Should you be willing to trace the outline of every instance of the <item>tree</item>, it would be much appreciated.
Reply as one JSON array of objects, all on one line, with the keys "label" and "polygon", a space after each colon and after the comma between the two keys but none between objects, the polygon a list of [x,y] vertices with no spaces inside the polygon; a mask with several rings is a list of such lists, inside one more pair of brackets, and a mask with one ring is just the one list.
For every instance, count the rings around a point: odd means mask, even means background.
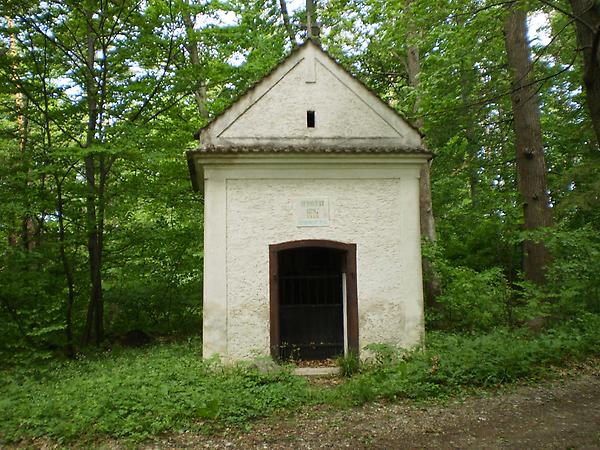
[{"label": "tree", "polygon": [[182,3],[184,7],[181,12],[186,33],[186,37],[185,46],[188,53],[195,76],[195,85],[194,94],[199,115],[202,120],[208,120],[208,111],[206,106],[207,96],[207,86],[203,74],[203,69],[201,61],[201,56],[202,52],[195,32],[195,18],[192,17],[191,6],[186,0]]},{"label": "tree", "polygon": [[292,27],[287,7],[286,0],[279,0],[279,4],[283,23],[292,47],[296,47],[297,45],[295,34]]},{"label": "tree", "polygon": [[[416,91],[413,109],[414,125],[420,132],[423,128],[424,120],[420,113],[421,95],[419,91],[419,77],[421,70],[418,43],[418,34],[414,19],[411,13],[411,5],[414,0],[405,0],[405,14],[407,22],[406,35],[407,50],[406,67],[409,86]],[[419,199],[420,213],[420,224],[421,236],[431,243],[436,241],[435,221],[433,210],[430,174],[430,162],[426,162],[420,170],[420,195]],[[427,257],[422,257],[423,272],[425,276],[424,285],[426,305],[431,306],[437,306],[436,299],[440,292],[440,288],[438,276],[434,271],[431,263]]]},{"label": "tree", "polygon": [[[88,255],[90,291],[82,341],[89,344],[94,334],[97,345],[104,339],[103,262],[104,258],[106,213],[110,201],[108,187],[109,177],[116,161],[123,156],[123,123],[128,122],[132,128],[147,117],[142,112],[149,112],[148,103],[157,93],[156,87],[163,81],[148,77],[155,86],[142,94],[142,101],[128,104],[120,100],[131,95],[123,86],[131,87],[140,81],[123,82],[130,79],[129,68],[120,63],[135,54],[135,44],[123,37],[141,30],[143,22],[137,3],[125,2],[111,4],[88,1],[83,3],[46,2],[24,6],[11,5],[15,14],[16,32],[26,55],[21,60],[27,62],[27,70],[16,70],[17,66],[6,66],[6,78],[13,86],[32,106],[37,115],[32,117],[42,132],[32,145],[44,149],[41,155],[32,155],[32,160],[42,168],[41,186],[45,192],[51,185],[44,180],[47,173],[51,174],[55,184],[52,194],[56,196],[54,213],[41,212],[41,217],[56,216],[58,228],[56,236],[68,288],[68,299],[66,309],[66,330],[69,353],[73,352],[72,317],[75,287],[75,277],[68,253],[67,224],[84,224]],[[78,205],[85,205],[85,214],[66,219],[66,202],[82,195],[85,200]],[[66,148],[74,159],[67,168],[61,168],[59,164],[65,161]],[[66,89],[76,89],[77,95],[65,95]],[[42,224],[53,231],[54,223]],[[57,76],[62,78],[62,87],[56,83]],[[67,186],[75,191],[65,192]],[[81,188],[85,180],[85,193]],[[171,57],[167,56],[167,67]]]},{"label": "tree", "polygon": [[[505,38],[508,66],[511,73],[512,85],[511,99],[513,112],[513,123],[516,139],[515,145],[519,192],[521,196],[524,216],[524,227],[527,231],[553,225],[547,189],[546,172],[538,100],[529,52],[526,29],[527,11],[520,5],[514,4],[509,7],[505,22]],[[523,245],[524,256],[523,265],[526,278],[540,285],[545,283],[545,269],[550,260],[550,255],[543,242],[526,239]]]},{"label": "tree", "polygon": [[[182,150],[195,146],[192,134],[277,64],[294,43],[305,12],[288,13],[286,0],[225,0],[217,2],[166,0],[99,2],[5,0],[0,6],[0,344],[1,361],[22,350],[60,348],[74,355],[80,341],[100,341],[133,329],[161,332],[198,332],[201,306],[201,198],[191,192]],[[441,260],[442,286],[449,292],[461,292],[472,278],[493,288],[520,282],[522,228],[533,230],[549,224],[545,175],[552,195],[552,211],[558,226],[550,232],[549,248],[556,252],[556,235],[564,230],[586,236],[600,232],[600,164],[594,94],[597,84],[598,4],[580,0],[539,2],[549,19],[551,36],[545,42],[524,42],[523,12],[512,6],[506,25],[512,36],[509,44],[502,33],[506,2],[406,0],[329,0],[318,4],[324,47],[411,122],[420,127],[436,157],[431,169],[431,193],[437,238],[435,261]],[[535,246],[526,245],[526,276],[541,281]],[[490,308],[472,317],[511,309],[489,297]],[[548,279],[554,283],[556,271],[552,267]],[[466,302],[465,310],[479,306]],[[592,284],[581,283],[578,292]]]},{"label": "tree", "polygon": [[[14,27],[0,18],[0,104],[3,113],[0,122],[0,238],[0,353],[22,346],[63,348],[67,354],[75,354],[78,341],[100,343],[104,337],[137,329],[171,332],[175,330],[197,331],[201,308],[201,252],[200,199],[190,190],[183,150],[194,145],[192,133],[212,115],[217,114],[280,59],[285,49],[285,32],[278,24],[281,14],[272,0],[249,2],[238,0],[206,4],[161,0],[108,3],[91,0],[84,2],[4,2],[0,8],[0,17],[10,13],[14,18]],[[9,245],[9,236],[17,237],[7,218],[37,218],[35,249],[26,252],[22,245]],[[28,118],[27,158],[23,158],[18,124],[21,111]],[[16,94],[27,103],[27,109],[17,108]],[[14,35],[18,51],[11,52],[8,44]]]},{"label": "tree", "polygon": [[583,78],[586,91],[587,104],[596,136],[596,141],[600,146],[600,4],[594,0],[570,0],[572,11],[575,18],[575,23],[578,46],[583,55],[584,74]]},{"label": "tree", "polygon": [[[28,99],[20,92],[16,91],[14,94],[15,102],[15,108],[17,116],[17,130],[19,142],[18,147],[19,152],[16,159],[20,162],[19,169],[25,172],[25,185],[30,186],[30,174],[27,151],[28,146],[27,143],[29,131],[28,104]],[[16,230],[10,232],[8,239],[11,245],[17,245],[18,240],[16,236],[20,234],[23,245],[26,250],[31,251],[34,246],[34,221],[30,214],[26,212],[25,217],[19,219],[21,229],[19,234]],[[14,22],[11,18],[7,18],[7,27],[9,31],[9,47],[7,51],[12,58],[13,69],[15,72],[19,70],[18,63],[18,51],[17,40],[14,30]]]}]

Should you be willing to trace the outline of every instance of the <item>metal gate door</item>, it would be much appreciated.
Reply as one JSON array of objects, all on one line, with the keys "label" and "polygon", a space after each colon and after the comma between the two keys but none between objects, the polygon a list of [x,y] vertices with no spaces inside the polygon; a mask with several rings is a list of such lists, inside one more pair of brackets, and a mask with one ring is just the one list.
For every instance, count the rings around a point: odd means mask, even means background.
[{"label": "metal gate door", "polygon": [[280,343],[279,354],[282,359],[322,360],[344,354],[343,271],[345,252],[331,248],[307,247],[280,251],[278,273]]}]

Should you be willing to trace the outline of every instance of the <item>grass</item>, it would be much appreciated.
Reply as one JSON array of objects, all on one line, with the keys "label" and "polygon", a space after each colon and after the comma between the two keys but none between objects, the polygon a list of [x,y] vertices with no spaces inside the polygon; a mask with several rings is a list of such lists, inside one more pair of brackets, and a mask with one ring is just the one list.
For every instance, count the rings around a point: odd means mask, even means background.
[{"label": "grass", "polygon": [[182,430],[205,431],[221,426],[240,426],[258,417],[311,404],[328,404],[340,407],[359,404],[381,398],[394,399],[407,398],[420,400],[458,395],[466,388],[495,386],[525,378],[540,378],[550,367],[600,354],[600,317],[590,315],[536,336],[528,336],[525,332],[499,330],[486,335],[456,335],[428,333],[427,349],[395,354],[386,346],[372,347],[378,353],[372,363],[361,365],[359,373],[335,388],[312,387],[305,379],[293,375],[286,369],[265,374],[246,364],[226,368],[214,361],[203,362],[198,356],[199,341],[171,344],[136,350],[123,350],[66,363],[55,363],[43,368],[19,368],[0,372],[0,444],[41,437],[61,443],[76,442],[83,443],[107,437],[137,442],[165,432]]},{"label": "grass", "polygon": [[247,366],[224,367],[214,362],[203,362],[197,355],[198,341],[188,344],[173,344],[139,350],[125,350],[115,355],[109,354],[55,366],[43,371],[30,370],[18,371],[3,374],[0,390],[0,442],[45,436],[60,442],[76,440],[85,441],[103,435],[137,441],[168,431],[194,427],[203,422],[213,425],[226,424],[239,424],[282,408],[292,408],[306,402],[309,394],[308,382],[284,370],[265,375]]}]

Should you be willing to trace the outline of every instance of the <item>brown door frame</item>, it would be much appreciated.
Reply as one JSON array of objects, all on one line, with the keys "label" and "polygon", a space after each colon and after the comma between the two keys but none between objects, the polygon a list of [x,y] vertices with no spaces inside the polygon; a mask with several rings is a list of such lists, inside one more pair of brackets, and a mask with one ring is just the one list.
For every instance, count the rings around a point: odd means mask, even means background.
[{"label": "brown door frame", "polygon": [[344,252],[344,268],[346,275],[347,327],[348,350],[358,354],[359,348],[358,311],[356,265],[356,244],[350,244],[327,240],[299,240],[269,245],[270,303],[270,342],[271,356],[275,359],[279,358],[280,331],[279,316],[279,287],[278,278],[279,252],[290,249],[316,247],[340,250]]}]

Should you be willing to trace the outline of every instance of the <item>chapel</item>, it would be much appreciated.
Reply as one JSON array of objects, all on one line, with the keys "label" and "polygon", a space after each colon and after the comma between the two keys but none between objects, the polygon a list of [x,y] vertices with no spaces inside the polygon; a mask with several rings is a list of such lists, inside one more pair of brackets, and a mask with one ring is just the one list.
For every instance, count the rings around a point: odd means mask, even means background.
[{"label": "chapel", "polygon": [[310,38],[199,132],[199,147],[186,153],[193,185],[204,197],[203,357],[218,355],[228,362],[270,355],[275,359],[326,360],[352,351],[363,355],[369,344],[385,343],[408,348],[421,342],[424,332],[424,323],[419,216],[419,170],[431,157],[419,132]]}]

